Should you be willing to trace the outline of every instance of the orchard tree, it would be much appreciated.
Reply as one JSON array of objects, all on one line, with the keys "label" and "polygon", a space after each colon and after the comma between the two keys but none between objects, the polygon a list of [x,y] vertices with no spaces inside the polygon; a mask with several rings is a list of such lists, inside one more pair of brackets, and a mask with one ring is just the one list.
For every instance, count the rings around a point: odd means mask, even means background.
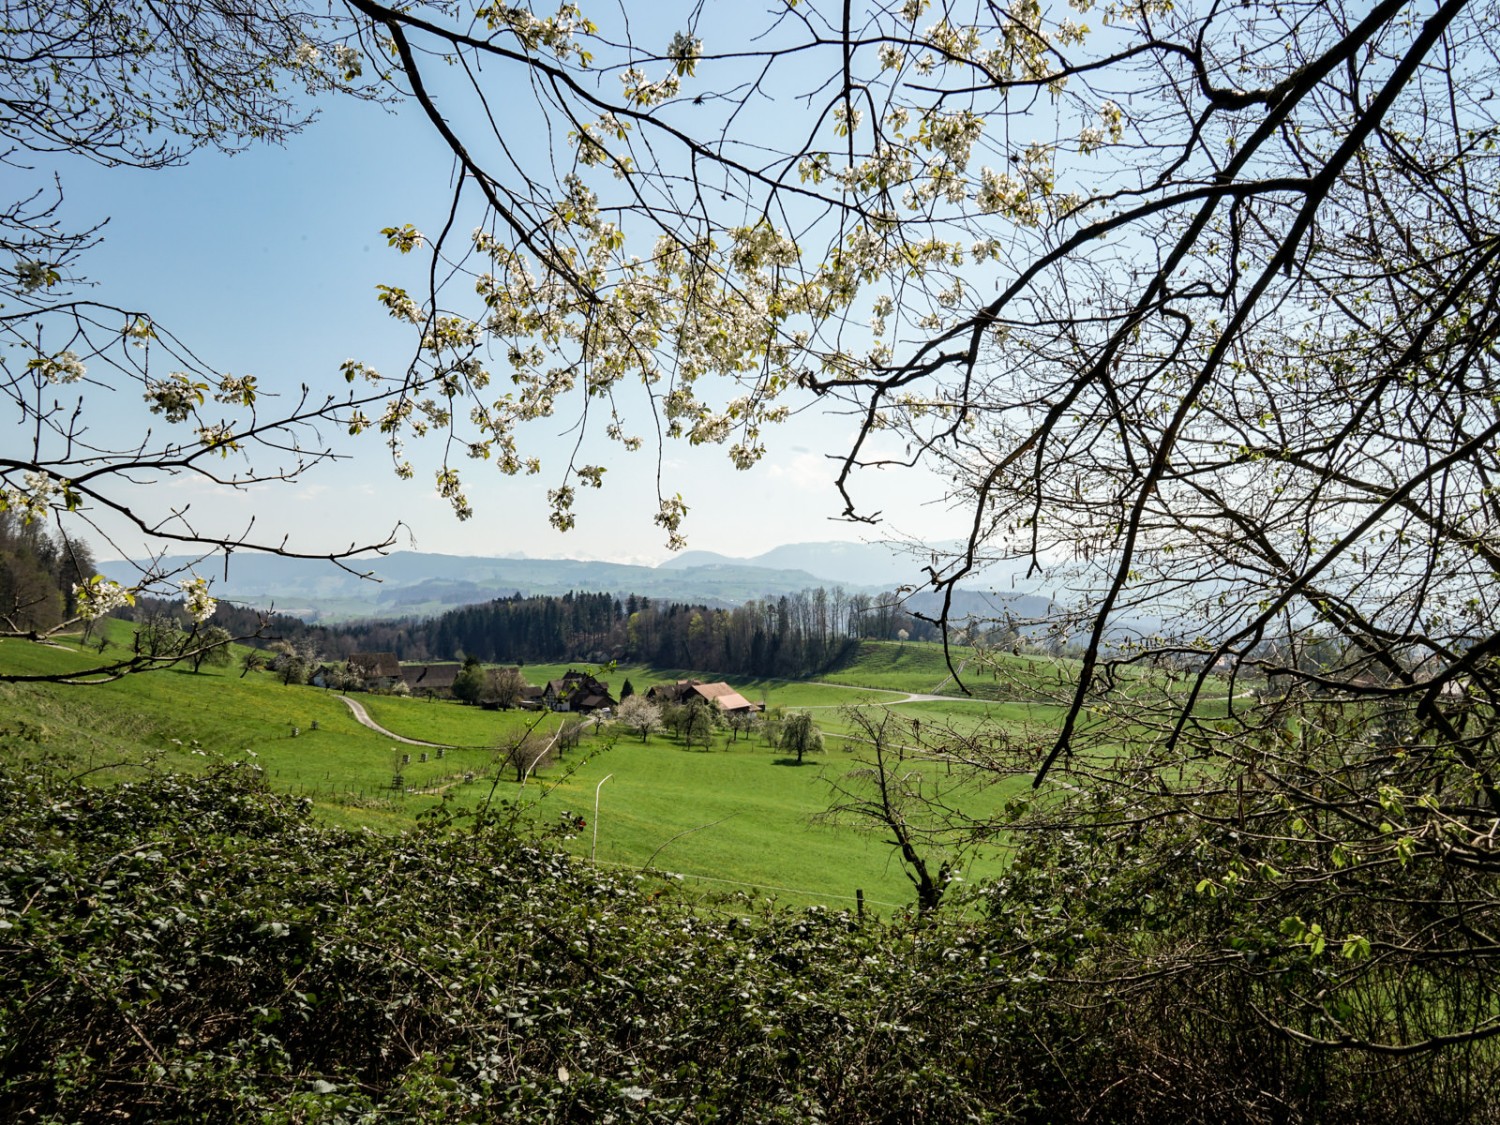
[{"label": "orchard tree", "polygon": [[616,712],[616,720],[627,730],[640,736],[643,743],[653,734],[663,729],[662,709],[656,704],[642,695],[632,694],[622,700]]},{"label": "orchard tree", "polygon": [[319,659],[313,640],[309,637],[301,641],[280,640],[272,644],[271,649],[274,655],[267,666],[281,677],[284,686],[305,684],[315,669]]},{"label": "orchard tree", "polygon": [[796,754],[796,763],[801,764],[806,753],[821,752],[823,748],[823,738],[822,733],[814,722],[810,712],[804,710],[791,713],[783,721],[780,732],[778,746],[784,751]]},{"label": "orchard tree", "polygon": [[760,713],[752,710],[741,710],[728,713],[725,717],[726,723],[731,732],[731,742],[737,742],[740,736],[744,735],[748,739],[761,725]]},{"label": "orchard tree", "polygon": [[528,730],[500,747],[497,756],[500,764],[514,770],[516,783],[522,784],[530,774],[544,768],[552,761],[557,736],[547,737]]},{"label": "orchard tree", "polygon": [[360,666],[346,660],[346,661],[329,666],[324,672],[324,686],[330,690],[338,691],[346,695],[350,690],[365,691],[368,683]]},{"label": "orchard tree", "polygon": [[477,658],[471,655],[466,658],[462,667],[456,676],[452,688],[452,692],[455,698],[467,704],[479,704],[486,686],[487,680],[485,671]]},{"label": "orchard tree", "polygon": [[187,635],[176,615],[167,611],[149,612],[137,625],[134,631],[134,646],[137,652],[154,659],[177,659],[184,650]]},{"label": "orchard tree", "polygon": [[484,686],[480,694],[480,702],[508,710],[519,705],[524,698],[524,694],[527,684],[518,667],[501,667],[488,670],[485,674]]},{"label": "orchard tree", "polygon": [[686,748],[701,744],[705,748],[711,747],[714,729],[719,725],[720,713],[717,707],[698,697],[694,697],[685,703],[668,708],[664,715],[665,724],[676,733]]},{"label": "orchard tree", "polygon": [[229,647],[233,638],[229,631],[219,626],[208,626],[198,630],[190,639],[191,663],[193,672],[198,673],[205,664],[217,667],[227,667],[232,661],[232,655]]},{"label": "orchard tree", "polygon": [[586,725],[586,720],[578,717],[568,717],[563,719],[554,735],[554,740],[559,756],[569,750],[576,750],[580,744],[583,732]]},{"label": "orchard tree", "polygon": [[875,835],[889,846],[914,890],[920,914],[935,911],[972,853],[992,842],[998,828],[989,818],[966,811],[989,803],[975,800],[976,795],[998,782],[1013,779],[1015,761],[1034,757],[1042,747],[1035,734],[1022,734],[1005,727],[958,730],[946,725],[905,718],[886,708],[849,708],[843,712],[851,729],[846,743],[856,756],[856,765],[841,774],[825,774],[830,794],[829,807],[815,819],[818,823]]}]

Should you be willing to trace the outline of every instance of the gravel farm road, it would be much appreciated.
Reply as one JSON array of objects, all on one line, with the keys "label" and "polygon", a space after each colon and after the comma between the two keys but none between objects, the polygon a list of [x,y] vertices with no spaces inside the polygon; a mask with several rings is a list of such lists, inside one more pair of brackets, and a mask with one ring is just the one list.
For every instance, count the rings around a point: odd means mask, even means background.
[{"label": "gravel farm road", "polygon": [[448,749],[448,744],[429,742],[405,737],[385,729],[374,721],[359,702],[347,696],[339,696],[349,708],[357,722],[387,737],[400,742],[417,746]]}]

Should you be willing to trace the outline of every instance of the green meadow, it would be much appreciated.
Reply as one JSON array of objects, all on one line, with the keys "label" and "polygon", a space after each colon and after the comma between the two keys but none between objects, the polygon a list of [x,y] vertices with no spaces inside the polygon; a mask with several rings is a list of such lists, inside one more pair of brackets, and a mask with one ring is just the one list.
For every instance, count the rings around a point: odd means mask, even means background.
[{"label": "green meadow", "polygon": [[982,654],[967,646],[955,644],[946,649],[938,642],[861,641],[853,658],[847,664],[820,677],[824,682],[966,698],[983,698],[993,700],[1031,700],[1054,697],[1074,683],[1077,660],[1036,655],[987,652]]},{"label": "green meadow", "polygon": [[[360,725],[338,692],[284,684],[270,671],[241,672],[239,665],[158,671],[91,686],[0,684],[0,753],[51,760],[104,781],[164,769],[204,770],[228,762],[261,768],[272,788],[312,799],[318,815],[331,822],[381,831],[397,831],[443,803],[463,813],[488,802],[542,827],[572,824],[563,845],[576,854],[625,871],[668,872],[704,898],[724,901],[747,895],[798,905],[852,906],[859,890],[874,911],[908,906],[912,891],[883,832],[825,823],[833,785],[859,766],[865,745],[852,710],[890,708],[903,717],[962,734],[1001,728],[1018,733],[1050,728],[1058,713],[1052,704],[947,695],[937,700],[906,701],[940,686],[941,649],[930,645],[865,644],[857,661],[820,682],[730,678],[744,696],[780,711],[809,709],[825,734],[826,749],[798,764],[760,737],[717,733],[712,747],[687,749],[667,733],[642,740],[606,723],[585,722],[580,745],[518,785],[496,751],[531,732],[550,736],[567,717],[545,713],[489,711],[448,702],[359,693],[350,695],[389,734],[438,745],[417,746]],[[49,674],[85,668],[101,660],[94,650],[2,640],[0,667],[12,673]],[[636,692],[680,678],[720,679],[712,673],[622,665],[598,671],[618,691],[628,679]],[[1028,780],[1022,776],[964,793],[966,813],[993,813]],[[1000,856],[973,856],[964,872],[969,879],[997,872]],[[525,666],[527,680],[539,684],[568,670],[563,664]],[[125,653],[129,626],[109,621],[110,655]]]}]

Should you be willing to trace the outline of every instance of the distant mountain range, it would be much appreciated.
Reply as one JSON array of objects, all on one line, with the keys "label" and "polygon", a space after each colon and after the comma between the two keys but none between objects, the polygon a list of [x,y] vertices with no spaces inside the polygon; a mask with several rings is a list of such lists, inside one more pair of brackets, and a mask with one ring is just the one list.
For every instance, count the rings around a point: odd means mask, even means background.
[{"label": "distant mountain range", "polygon": [[835,582],[846,587],[877,587],[884,589],[923,584],[923,567],[932,560],[912,554],[900,554],[885,546],[852,542],[819,542],[782,545],[752,558],[734,558],[707,551],[686,551],[663,562],[657,569],[678,570],[696,570],[704,567],[749,568],[778,571],[799,571],[815,575],[825,582]]},{"label": "distant mountain range", "polygon": [[[461,605],[512,595],[561,595],[571,591],[606,592],[623,597],[632,594],[658,600],[728,606],[822,586],[872,594],[922,584],[924,560],[898,555],[883,546],[846,542],[790,544],[744,560],[704,551],[688,551],[654,567],[581,560],[480,557],[400,552],[355,563],[370,579],[350,574],[325,561],[289,559],[271,555],[241,553],[232,555],[227,576],[221,570],[214,577],[213,594],[236,603],[323,621],[429,615]],[[1020,592],[1002,600],[1014,613],[1029,616],[1045,612],[1049,599]],[[963,594],[959,616],[973,612],[994,616],[998,595]],[[139,572],[128,562],[100,564],[105,576],[124,582],[135,581]],[[914,608],[923,613],[935,607],[928,596],[918,595]],[[189,557],[164,559],[166,567],[187,565]]]}]

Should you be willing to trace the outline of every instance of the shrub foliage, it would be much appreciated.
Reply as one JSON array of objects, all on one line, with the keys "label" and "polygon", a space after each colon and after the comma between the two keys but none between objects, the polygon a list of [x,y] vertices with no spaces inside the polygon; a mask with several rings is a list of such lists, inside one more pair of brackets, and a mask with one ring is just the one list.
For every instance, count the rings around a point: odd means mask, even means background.
[{"label": "shrub foliage", "polygon": [[206,778],[168,777],[103,789],[40,775],[0,777],[0,1118],[66,1121],[130,1117],[156,1121],[527,1121],[968,1120],[994,1098],[969,1076],[990,1069],[1004,1040],[995,1022],[976,1018],[967,962],[949,959],[937,929],[885,928],[826,911],[748,915],[697,909],[635,881],[596,872],[515,834],[497,817],[477,824],[438,816],[413,835],[386,837],[320,827],[303,804],[268,792],[249,771],[226,769]]},{"label": "shrub foliage", "polygon": [[1438,1022],[1456,1005],[1494,1005],[1494,992],[1475,963],[1382,972],[1383,951],[1355,958],[1274,924],[1296,904],[1199,891],[1231,829],[1173,816],[1127,830],[1152,837],[1125,847],[1107,799],[1068,832],[1045,832],[1022,844],[1005,880],[935,912],[882,922],[821,909],[795,913],[739,900],[691,904],[657,880],[597,872],[516,831],[511,809],[476,819],[440,813],[404,836],[357,833],[317,825],[306,803],[272,793],[245,767],[100,787],[31,766],[0,771],[0,1119],[40,1121],[377,1122],[395,1121],[954,1122],[1132,1121],[1327,1122],[1494,1119],[1496,1056],[1487,1037],[1394,1056],[1303,1042],[1260,1015],[1303,1007],[1295,1029],[1322,1036],[1317,991],[1372,1035],[1393,1012]]}]

